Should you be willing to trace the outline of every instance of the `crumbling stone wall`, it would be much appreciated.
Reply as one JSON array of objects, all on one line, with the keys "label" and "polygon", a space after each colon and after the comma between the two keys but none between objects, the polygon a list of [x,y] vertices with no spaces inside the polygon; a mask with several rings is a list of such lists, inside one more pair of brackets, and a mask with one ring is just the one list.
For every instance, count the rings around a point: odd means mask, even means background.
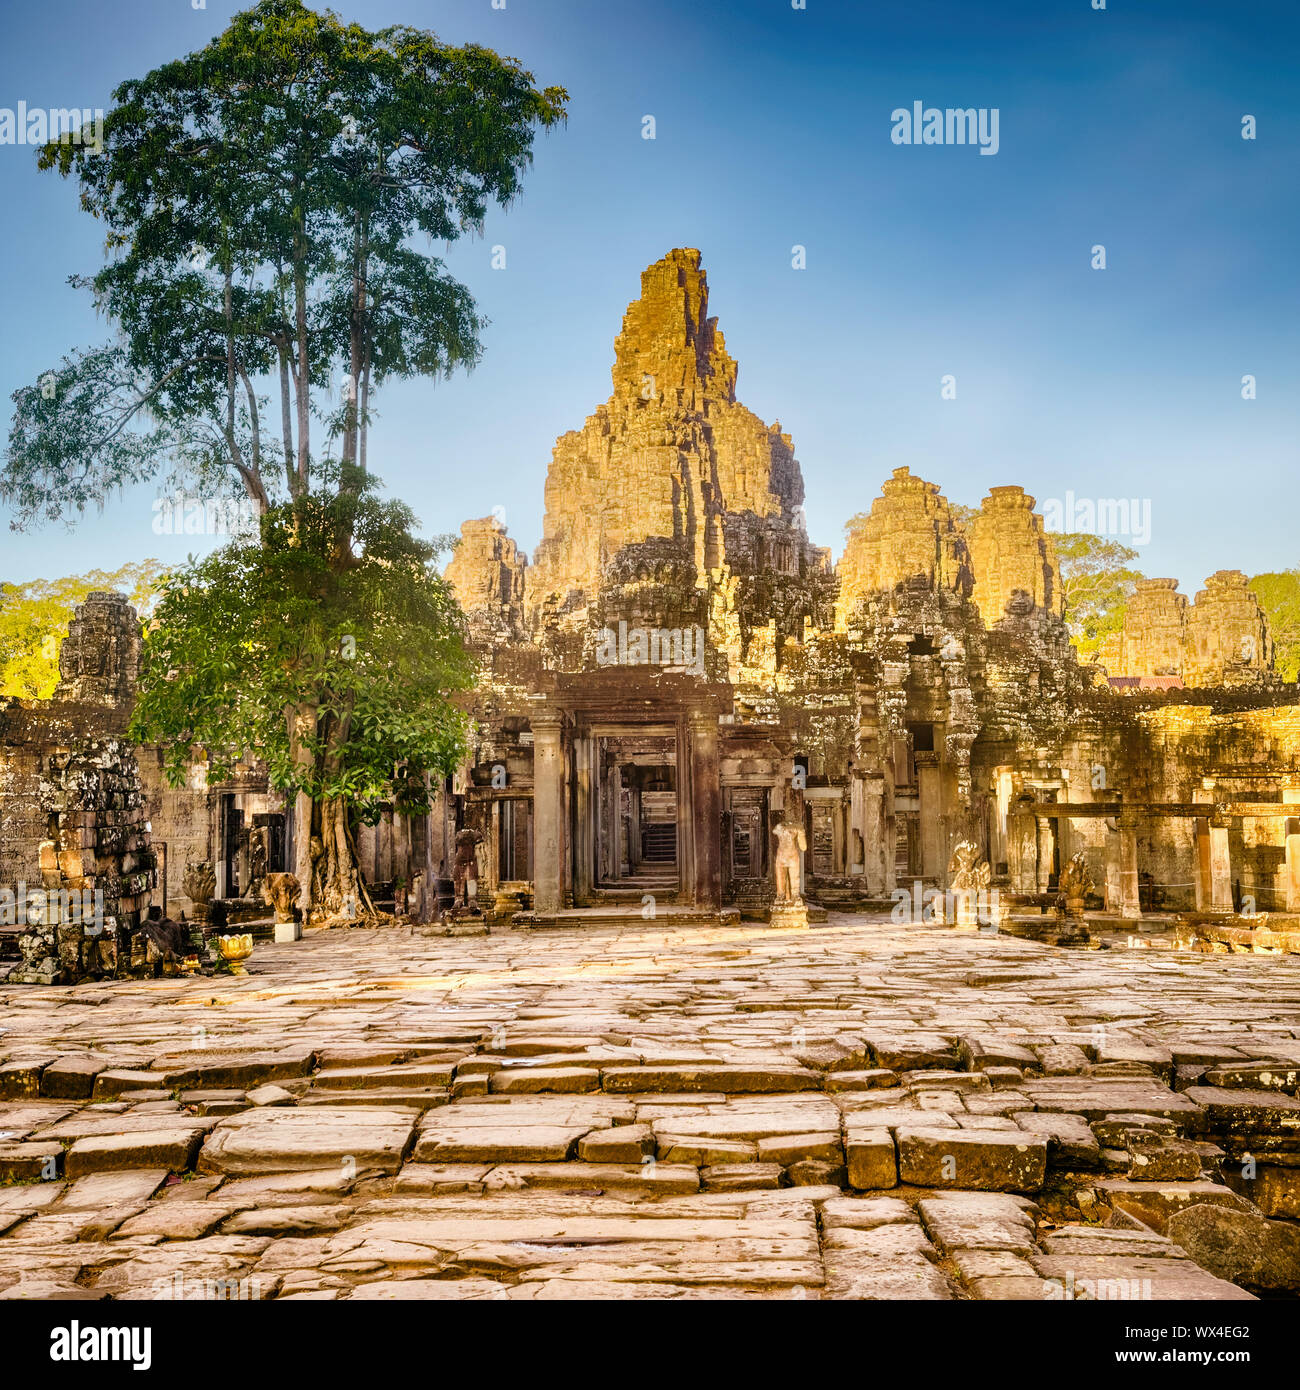
[{"label": "crumbling stone wall", "polygon": [[36,922],[28,914],[28,931],[20,942],[25,966],[9,976],[12,982],[53,984],[124,974],[145,964],[143,944],[136,939],[155,885],[155,861],[145,814],[145,797],[133,750],[119,738],[88,738],[72,749],[49,752],[39,793],[49,836],[39,847],[39,871],[45,898]]}]

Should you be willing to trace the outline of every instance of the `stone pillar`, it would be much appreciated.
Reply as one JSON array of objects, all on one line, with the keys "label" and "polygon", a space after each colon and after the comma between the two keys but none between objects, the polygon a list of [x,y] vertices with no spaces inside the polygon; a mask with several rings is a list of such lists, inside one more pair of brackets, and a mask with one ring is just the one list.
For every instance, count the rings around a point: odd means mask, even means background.
[{"label": "stone pillar", "polygon": [[[1282,800],[1284,804],[1296,806],[1296,819],[1288,818],[1283,827],[1285,846],[1284,887],[1286,912],[1300,912],[1300,785],[1292,785],[1282,788]],[[1296,833],[1288,833],[1294,825]]]},{"label": "stone pillar", "polygon": [[695,906],[715,910],[721,906],[721,855],[720,838],[721,816],[720,766],[717,714],[694,711],[688,717],[689,773],[691,797],[692,861],[691,890]]},{"label": "stone pillar", "polygon": [[1197,911],[1209,911],[1212,899],[1209,818],[1214,798],[1213,782],[1207,778],[1201,787],[1193,790],[1193,801],[1206,804],[1206,817],[1196,817],[1193,829],[1195,906]]},{"label": "stone pillar", "polygon": [[921,840],[921,872],[924,877],[942,881],[946,873],[941,771],[936,754],[921,754],[915,756]]},{"label": "stone pillar", "polygon": [[411,878],[410,855],[410,838],[408,821],[406,815],[394,811],[392,833],[393,841],[393,877],[405,879],[409,888]]},{"label": "stone pillar", "polygon": [[1228,825],[1211,821],[1209,828],[1211,897],[1209,911],[1230,913],[1233,909],[1232,880],[1231,875],[1232,871]]},{"label": "stone pillar", "polygon": [[1008,842],[1008,817],[1014,789],[1012,768],[1000,767],[995,770],[994,783],[994,799],[991,805],[989,858],[993,872],[997,875],[999,863],[1007,863],[1010,874],[1010,850]]},{"label": "stone pillar", "polygon": [[864,789],[862,777],[855,772],[850,775],[849,788],[848,836],[848,861],[847,874],[855,877],[866,875],[866,858],[868,853],[865,824]]},{"label": "stone pillar", "polygon": [[574,906],[588,906],[593,899],[596,846],[596,822],[599,811],[594,802],[596,741],[587,735],[575,734],[573,741],[574,787]]},{"label": "stone pillar", "polygon": [[1134,813],[1122,812],[1118,818],[1119,838],[1119,874],[1120,914],[1124,919],[1141,919],[1139,881],[1138,844],[1137,840],[1138,818]]},{"label": "stone pillar", "polygon": [[562,742],[562,715],[548,711],[534,714],[530,720],[534,743],[534,910],[544,914],[559,912],[563,906],[565,835],[563,807],[564,758]]},{"label": "stone pillar", "polygon": [[866,892],[873,897],[887,897],[893,886],[891,879],[894,850],[888,836],[888,823],[885,812],[885,779],[881,774],[860,778],[862,812],[861,827],[863,842]]},{"label": "stone pillar", "polygon": [[1050,817],[1037,817],[1035,827],[1036,849],[1036,864],[1035,891],[1041,894],[1049,891],[1053,854],[1052,856],[1053,835]]},{"label": "stone pillar", "polygon": [[1038,835],[1036,819],[1030,815],[1013,809],[1013,813],[1008,818],[1008,833],[1009,875],[1012,891],[1018,894],[1031,895],[1037,893],[1038,859]]}]

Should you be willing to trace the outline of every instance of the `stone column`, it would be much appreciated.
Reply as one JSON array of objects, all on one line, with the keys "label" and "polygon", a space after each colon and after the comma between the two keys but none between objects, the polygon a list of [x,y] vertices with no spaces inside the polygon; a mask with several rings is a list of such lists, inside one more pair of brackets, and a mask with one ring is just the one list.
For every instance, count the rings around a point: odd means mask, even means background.
[{"label": "stone column", "polygon": [[[1287,912],[1300,912],[1300,784],[1285,786],[1282,790],[1282,800],[1284,804],[1296,806],[1296,819],[1289,818],[1284,822],[1283,829],[1285,845],[1284,886],[1285,898],[1285,908]],[[1297,833],[1287,833],[1293,825]]]},{"label": "stone column", "polygon": [[[850,876],[865,876],[868,851],[866,835],[863,778],[854,771],[850,776],[849,786],[848,834],[847,857],[848,861],[847,872]],[[859,854],[859,841],[861,849]]]},{"label": "stone column", "polygon": [[861,830],[863,842],[865,880],[867,893],[875,897],[887,897],[893,886],[891,879],[894,848],[889,842],[887,818],[885,812],[885,780],[882,774],[860,778],[862,811]]},{"label": "stone column", "polygon": [[998,863],[1007,862],[1010,875],[1010,858],[1008,815],[1014,791],[1013,773],[1010,768],[1000,767],[995,770],[993,790],[995,795],[990,808],[990,863],[996,875]]},{"label": "stone column", "polygon": [[1009,876],[1013,893],[1029,895],[1037,892],[1038,836],[1036,819],[1032,816],[1013,809],[1013,813],[1008,816],[1008,834]]},{"label": "stone column", "polygon": [[1049,892],[1052,863],[1052,825],[1049,817],[1037,817],[1035,828],[1037,868],[1035,882],[1035,891],[1039,894]]},{"label": "stone column", "polygon": [[1194,857],[1193,874],[1195,893],[1195,906],[1197,911],[1208,911],[1212,900],[1209,822],[1214,796],[1212,779],[1205,779],[1201,787],[1193,790],[1193,802],[1206,804],[1206,814],[1204,818],[1198,816],[1193,822],[1193,841]]},{"label": "stone column", "polygon": [[534,910],[548,915],[560,911],[563,903],[565,837],[563,819],[563,792],[564,770],[562,739],[562,714],[548,711],[534,714],[530,720],[534,742]]},{"label": "stone column", "polygon": [[936,754],[915,754],[921,837],[921,872],[924,877],[942,881],[946,874],[941,773]]},{"label": "stone column", "polygon": [[692,844],[692,896],[695,906],[715,910],[721,906],[721,856],[720,837],[721,815],[720,764],[717,714],[694,711],[688,717],[689,771],[691,796]]},{"label": "stone column", "polygon": [[1232,871],[1228,825],[1211,821],[1209,828],[1211,897],[1209,911],[1230,913],[1233,909],[1232,880],[1231,875]]},{"label": "stone column", "polygon": [[1120,914],[1124,919],[1141,919],[1139,885],[1138,840],[1138,817],[1130,812],[1122,812],[1118,818],[1119,844],[1119,874]]},{"label": "stone column", "polygon": [[573,739],[574,835],[574,906],[585,906],[590,903],[594,883],[596,819],[599,813],[594,803],[596,739],[577,733]]}]

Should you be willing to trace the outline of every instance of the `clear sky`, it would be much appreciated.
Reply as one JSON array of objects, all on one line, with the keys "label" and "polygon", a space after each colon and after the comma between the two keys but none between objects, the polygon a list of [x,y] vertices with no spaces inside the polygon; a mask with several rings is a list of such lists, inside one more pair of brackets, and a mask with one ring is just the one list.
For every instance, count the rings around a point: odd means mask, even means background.
[{"label": "clear sky", "polygon": [[[1177,576],[1191,593],[1219,567],[1257,572],[1300,564],[1295,538],[1300,448],[1300,4],[1293,0],[1067,0],[809,0],[801,11],[786,0],[505,0],[339,0],[335,11],[372,27],[400,21],[497,48],[571,93],[569,125],[541,138],[522,199],[446,256],[490,320],[481,367],[446,383],[402,382],[381,393],[369,451],[372,466],[435,533],[502,506],[512,535],[530,552],[541,533],[543,479],[553,442],[608,396],[613,339],[644,266],[677,245],[700,248],[745,405],[792,433],[807,487],[811,537],[840,551],[844,520],[868,506],[892,468],[906,463],[959,502],[976,505],[991,485],[1020,482],[1039,499],[1137,498],[1151,503],[1145,572]],[[37,170],[31,148],[0,145],[0,389],[7,435],[10,391],[34,380],[70,348],[104,341],[106,329],[66,278],[101,265],[100,230],[77,206],[76,186]],[[221,0],[64,1],[55,10],[5,0],[0,106],[108,106],[114,85],[205,43],[238,7]],[[153,534],[153,488],[140,488],[72,528],[0,536],[0,579],[61,575],[149,556],[179,560],[194,540]],[[998,109],[999,149],[894,144],[891,113],[914,104]],[[505,245],[507,269],[491,269],[491,247]],[[1257,139],[1240,138],[1246,114],[1257,119]],[[1257,399],[1241,399],[1246,374],[1257,378]],[[793,246],[806,246],[806,269],[792,269]],[[1105,245],[1107,269],[1091,268],[1096,244]],[[642,139],[643,116],[655,116],[656,139]],[[940,398],[950,373],[957,399]]]}]

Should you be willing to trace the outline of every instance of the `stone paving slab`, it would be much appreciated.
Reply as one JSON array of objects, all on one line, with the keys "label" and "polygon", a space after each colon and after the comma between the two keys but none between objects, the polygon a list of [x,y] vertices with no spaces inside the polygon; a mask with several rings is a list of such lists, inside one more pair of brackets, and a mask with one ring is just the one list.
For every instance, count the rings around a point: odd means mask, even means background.
[{"label": "stone paving slab", "polygon": [[[1300,959],[1074,950],[835,913],[813,933],[772,934],[766,927],[646,923],[457,939],[398,928],[315,933],[294,944],[258,943],[247,978],[104,983],[61,992],[0,985],[0,1152],[58,1150],[60,1171],[0,1186],[0,1297],[537,1300],[584,1298],[987,1299],[1251,1297],[1250,1279],[1283,1278],[1300,1224],[1300,1112],[1293,1077],[1300,1060]],[[1281,1253],[1262,1273],[1212,1243],[1263,1222]],[[1196,1232],[1196,1259],[1162,1233],[1175,1217]],[[1242,1219],[1178,1216],[1211,1206]]]},{"label": "stone paving slab", "polygon": [[271,1108],[255,1109],[221,1120],[203,1146],[199,1160],[200,1171],[233,1174],[261,1174],[313,1168],[338,1168],[347,1159],[356,1170],[375,1169],[385,1173],[398,1170],[414,1131],[419,1112],[412,1110],[386,1110],[367,1107],[321,1107],[306,1111]]}]

